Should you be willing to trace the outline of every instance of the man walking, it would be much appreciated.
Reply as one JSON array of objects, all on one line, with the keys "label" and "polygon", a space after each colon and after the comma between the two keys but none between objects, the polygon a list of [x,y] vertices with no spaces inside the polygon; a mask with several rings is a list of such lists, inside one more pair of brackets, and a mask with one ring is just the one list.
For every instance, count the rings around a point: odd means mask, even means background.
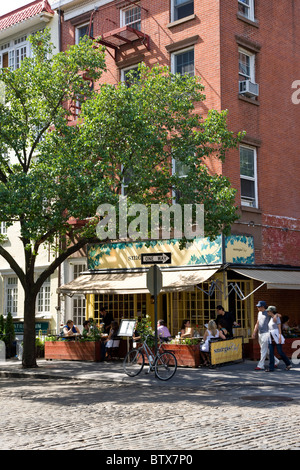
[{"label": "man walking", "polygon": [[[270,320],[267,309],[267,305],[265,301],[259,301],[257,305],[258,311],[258,316],[256,324],[253,331],[252,338],[255,339],[258,332],[258,340],[260,347],[260,360],[255,370],[265,370],[265,361],[268,355],[269,335],[269,331],[268,324]],[[275,367],[277,367],[279,361],[275,356]]]}]

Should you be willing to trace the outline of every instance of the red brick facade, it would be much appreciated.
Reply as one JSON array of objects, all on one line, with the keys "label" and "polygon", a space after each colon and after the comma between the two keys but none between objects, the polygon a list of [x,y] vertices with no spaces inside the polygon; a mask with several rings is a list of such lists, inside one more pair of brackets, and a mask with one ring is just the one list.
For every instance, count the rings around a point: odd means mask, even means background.
[{"label": "red brick facade", "polygon": [[[171,19],[171,0],[148,1],[142,0],[139,4],[141,8],[141,31],[150,37],[150,51],[139,38],[130,44],[124,44],[116,52],[108,47],[107,60],[107,72],[103,74],[103,81],[114,84],[121,79],[121,69],[135,65],[142,61],[149,65],[171,65],[171,54],[187,47],[194,46],[194,71],[200,76],[205,87],[206,101],[201,105],[204,116],[208,108],[228,109],[228,126],[234,133],[244,129],[247,133],[243,144],[255,147],[257,158],[257,208],[241,206],[241,219],[233,227],[232,232],[255,235],[255,263],[300,265],[300,213],[298,179],[300,172],[300,161],[298,157],[300,118],[300,108],[292,102],[292,82],[298,78],[300,63],[297,47],[300,42],[300,30],[297,26],[300,10],[296,2],[254,1],[255,10],[254,21],[238,12],[238,0],[194,0],[194,14],[176,22]],[[130,2],[116,0],[105,4],[93,14],[93,36],[98,37],[121,27],[120,13]],[[255,56],[255,82],[259,84],[259,97],[252,99],[239,95],[239,48]],[[209,165],[212,171],[225,174],[237,190],[237,204],[241,205],[239,149],[229,152],[225,164],[213,160]],[[67,18],[61,23],[62,49],[75,42],[75,28],[90,21],[92,9],[86,8],[81,15],[73,16],[65,7],[64,13]]]}]

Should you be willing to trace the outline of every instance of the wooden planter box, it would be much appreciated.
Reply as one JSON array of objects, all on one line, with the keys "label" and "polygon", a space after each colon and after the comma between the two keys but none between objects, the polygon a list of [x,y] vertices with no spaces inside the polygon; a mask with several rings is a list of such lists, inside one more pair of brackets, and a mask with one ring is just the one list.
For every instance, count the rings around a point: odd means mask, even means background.
[{"label": "wooden planter box", "polygon": [[195,345],[175,344],[163,344],[161,349],[165,351],[169,351],[173,353],[176,357],[178,366],[193,367],[198,367],[200,364],[200,351],[199,344]]},{"label": "wooden planter box", "polygon": [[101,357],[101,342],[97,341],[97,342],[88,341],[84,342],[76,341],[45,341],[45,359],[73,360],[84,361],[100,361]]},{"label": "wooden planter box", "polygon": [[[244,343],[244,348],[245,358],[253,360],[257,360],[256,361],[260,359],[260,347],[257,339],[249,339],[249,343],[245,344]],[[293,353],[298,349],[299,349],[299,344],[295,343],[295,348],[292,348],[293,343],[298,341],[299,343],[300,341],[300,337],[296,338],[285,338],[285,342],[282,346],[282,348],[287,357],[291,358]],[[275,355],[279,358],[276,348],[275,349]]]}]

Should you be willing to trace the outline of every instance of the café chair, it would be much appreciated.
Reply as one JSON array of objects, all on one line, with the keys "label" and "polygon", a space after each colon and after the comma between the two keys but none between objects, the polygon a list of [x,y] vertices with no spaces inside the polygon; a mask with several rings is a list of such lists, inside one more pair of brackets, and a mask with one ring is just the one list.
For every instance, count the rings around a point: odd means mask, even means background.
[{"label": "caf\u00e9 chair", "polygon": [[106,360],[119,359],[119,352],[120,340],[118,339],[114,339],[112,340],[111,340],[109,345],[108,345],[106,349],[107,353]]}]

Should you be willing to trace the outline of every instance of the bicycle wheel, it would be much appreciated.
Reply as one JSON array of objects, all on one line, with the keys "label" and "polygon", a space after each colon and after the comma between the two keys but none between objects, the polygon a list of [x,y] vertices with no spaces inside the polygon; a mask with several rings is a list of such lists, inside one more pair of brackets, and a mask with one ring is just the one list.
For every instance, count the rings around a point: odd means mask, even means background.
[{"label": "bicycle wheel", "polygon": [[133,377],[138,375],[142,370],[144,366],[145,359],[144,358],[144,354],[140,351],[137,349],[131,349],[127,354],[124,359],[123,363],[123,367],[124,371],[128,376]]},{"label": "bicycle wheel", "polygon": [[176,358],[173,353],[169,352],[164,352],[160,354],[159,354],[156,360],[155,365],[155,373],[156,377],[160,379],[165,381],[171,379],[174,375],[177,369],[177,362]]}]

